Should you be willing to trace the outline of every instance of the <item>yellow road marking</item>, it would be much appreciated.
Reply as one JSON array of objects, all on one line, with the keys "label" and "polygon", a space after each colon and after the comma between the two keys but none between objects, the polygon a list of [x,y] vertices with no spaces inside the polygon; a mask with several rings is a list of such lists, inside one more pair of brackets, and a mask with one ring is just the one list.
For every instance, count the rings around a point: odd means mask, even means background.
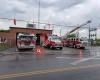
[{"label": "yellow road marking", "polygon": [[28,72],[22,73],[17,73],[5,75],[0,75],[0,79],[5,79],[18,77],[27,76],[36,75],[50,73],[58,72],[69,71],[81,69],[92,68],[96,67],[100,67],[100,64],[95,64],[97,65],[91,65],[79,66],[77,67],[78,66],[74,67],[67,68],[69,67],[61,68],[56,69],[58,68],[50,69],[43,70],[37,71]]}]

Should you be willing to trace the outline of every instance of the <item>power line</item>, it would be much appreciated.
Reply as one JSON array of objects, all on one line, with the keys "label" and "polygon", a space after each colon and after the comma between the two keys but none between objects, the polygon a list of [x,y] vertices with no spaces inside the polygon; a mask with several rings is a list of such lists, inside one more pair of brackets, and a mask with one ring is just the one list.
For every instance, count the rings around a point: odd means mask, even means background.
[{"label": "power line", "polygon": [[[16,19],[16,21],[29,22],[42,24],[55,26],[68,27],[74,27],[72,28],[79,27],[74,25],[75,26],[68,26],[61,24],[55,24],[51,23],[50,25],[50,23],[42,22],[38,22],[26,20],[18,19]],[[13,20],[15,19],[9,18],[0,18],[0,19],[5,20]],[[90,27],[93,28],[98,28],[99,30],[100,27]],[[80,28],[89,28],[85,26],[83,27]]]},{"label": "power line", "polygon": [[[49,25],[57,26],[66,27],[77,27],[75,26],[67,26],[60,24],[62,25],[58,24],[52,24],[51,22],[51,24],[43,22],[38,22],[26,20],[16,19],[16,21],[18,21],[29,22],[36,23]],[[0,19],[7,20],[13,20],[15,19],[9,18],[0,18]]]}]

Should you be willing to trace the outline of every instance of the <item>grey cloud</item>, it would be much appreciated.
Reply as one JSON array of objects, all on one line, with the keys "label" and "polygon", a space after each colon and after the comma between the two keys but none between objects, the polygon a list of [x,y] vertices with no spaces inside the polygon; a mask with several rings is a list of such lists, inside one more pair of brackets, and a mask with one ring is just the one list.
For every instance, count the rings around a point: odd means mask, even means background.
[{"label": "grey cloud", "polygon": [[23,14],[26,12],[25,10],[27,8],[25,6],[21,6],[22,2],[21,4],[20,1],[16,0],[15,1],[11,0],[12,1],[7,0],[3,0],[1,1],[0,2],[0,16],[3,17],[11,18],[15,16],[15,14],[17,18],[18,16],[16,15]]},{"label": "grey cloud", "polygon": [[58,0],[57,2],[53,3],[53,6],[59,9],[58,10],[58,11],[62,11],[68,8],[72,7],[85,1],[86,0],[65,0],[61,1],[63,0]]},{"label": "grey cloud", "polygon": [[[95,24],[98,22],[99,24],[100,17],[99,15],[100,9],[96,7],[97,8],[93,10],[93,9],[88,13],[86,14],[84,13],[88,11],[84,11],[88,9],[86,8],[91,8],[93,7],[88,7],[89,3],[85,4],[83,4],[87,6],[84,6],[83,13],[81,9],[79,10],[81,11],[75,11],[74,6],[80,4],[81,4],[87,1],[91,2],[93,0],[57,0],[53,2],[49,2],[48,0],[41,0],[39,1],[41,1],[41,16],[45,15],[46,17],[49,13],[48,14],[48,10],[52,9],[49,7],[54,7],[52,8],[56,11],[50,10],[53,11],[53,13],[51,12],[50,16],[52,14],[53,14],[57,15],[53,18],[52,23],[60,24],[69,25],[74,25],[79,24],[87,20],[92,19]],[[9,0],[3,0],[1,1],[0,2],[0,16],[11,18],[12,17],[16,14],[16,18],[21,18],[25,19],[23,18],[27,17],[31,18],[32,16],[29,11],[31,11],[33,7],[34,9],[35,7],[35,13],[36,15],[36,10],[38,6],[38,2],[39,0],[20,0],[16,0],[14,1],[20,2],[26,5],[26,6],[23,7],[25,8],[15,6],[13,4],[13,6],[8,3],[14,0],[9,1],[11,0],[7,1]],[[63,18],[68,15],[71,16],[72,16],[70,20],[68,19],[60,19],[62,18],[61,17],[59,19],[59,15],[60,14],[60,16],[64,16],[62,17]],[[63,10],[66,10],[67,8],[68,12],[71,12],[68,14],[66,14],[64,13],[68,13]],[[44,11],[44,14],[42,14],[42,11]],[[71,7],[72,9],[70,10],[69,8]],[[72,14],[77,13],[74,15]],[[59,14],[58,14],[56,13],[60,13]],[[79,17],[78,19],[76,18]],[[44,18],[43,16],[42,18]],[[29,9],[31,10],[28,10]]]},{"label": "grey cloud", "polygon": [[[59,8],[57,9],[61,10],[71,7],[80,3],[84,2],[86,0],[57,0],[54,2],[52,2],[52,3],[47,0],[48,1],[44,0],[46,1],[43,0],[40,0],[40,2],[41,8],[46,8],[50,7]],[[28,4],[35,7],[38,7],[39,1],[39,0],[20,0],[26,4]]]},{"label": "grey cloud", "polygon": [[[38,8],[39,6],[39,0],[21,0],[21,1],[29,6],[31,6],[35,8]],[[47,8],[51,6],[53,6],[53,4],[47,2],[42,0],[40,0],[40,7],[43,8]]]},{"label": "grey cloud", "polygon": [[18,0],[20,1],[28,5],[28,6],[32,6],[36,8],[37,7],[38,7],[39,0]]},{"label": "grey cloud", "polygon": [[24,14],[26,12],[23,10],[21,10],[17,8],[13,8],[11,11],[11,12],[20,14]]}]

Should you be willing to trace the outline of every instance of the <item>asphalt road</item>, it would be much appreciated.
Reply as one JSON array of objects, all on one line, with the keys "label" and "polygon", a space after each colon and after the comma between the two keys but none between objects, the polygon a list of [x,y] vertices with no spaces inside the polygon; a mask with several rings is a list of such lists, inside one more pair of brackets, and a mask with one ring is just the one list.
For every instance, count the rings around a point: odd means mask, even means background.
[{"label": "asphalt road", "polygon": [[[45,50],[44,54],[45,55],[38,55],[31,54],[27,55],[26,53],[32,53],[32,50],[31,52],[25,51],[26,52],[21,52],[21,54],[16,54],[14,50],[17,50],[15,49],[10,49],[4,52],[12,53],[14,53],[13,54],[2,56],[0,58],[0,79],[3,80],[57,80],[55,79],[60,80],[100,80],[100,69],[99,71],[100,65],[100,52],[99,54],[100,47],[92,47],[88,50],[83,50],[68,48],[64,48],[62,51],[58,50],[53,50],[43,49]],[[47,55],[46,56],[45,54],[49,54]]]},{"label": "asphalt road", "polygon": [[19,75],[19,77],[4,79],[5,80],[100,80],[100,66],[98,67],[94,66],[96,67],[90,68],[91,67],[81,69],[77,69],[71,70],[73,69],[69,70],[62,71],[58,72],[60,71],[56,72],[58,71],[52,72],[42,73],[38,74],[28,75],[28,74],[24,76],[20,77]]}]

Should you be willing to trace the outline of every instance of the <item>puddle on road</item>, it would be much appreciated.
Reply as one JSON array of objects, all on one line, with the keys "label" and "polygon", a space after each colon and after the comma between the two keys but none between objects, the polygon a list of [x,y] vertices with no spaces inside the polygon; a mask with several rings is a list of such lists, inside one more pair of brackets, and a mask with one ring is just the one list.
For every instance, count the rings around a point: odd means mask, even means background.
[{"label": "puddle on road", "polygon": [[70,58],[68,57],[73,58],[81,58],[95,56],[100,56],[100,49],[94,48],[93,47],[85,50],[70,48],[65,48],[62,50],[53,50],[45,49],[44,53],[42,54],[44,55],[37,55],[32,51],[23,51],[17,52],[19,51],[15,52],[10,52],[15,55],[6,55],[6,53],[4,57],[3,55],[0,59],[0,61],[9,61],[17,59],[16,58],[16,54],[18,54],[20,59],[22,60],[27,59],[25,60],[30,60],[34,58],[33,56],[42,58],[52,55],[52,58],[54,56],[62,58],[61,57],[63,58],[64,57]]},{"label": "puddle on road", "polygon": [[0,57],[0,61],[12,61],[16,59],[16,56],[14,55],[8,55]]}]

